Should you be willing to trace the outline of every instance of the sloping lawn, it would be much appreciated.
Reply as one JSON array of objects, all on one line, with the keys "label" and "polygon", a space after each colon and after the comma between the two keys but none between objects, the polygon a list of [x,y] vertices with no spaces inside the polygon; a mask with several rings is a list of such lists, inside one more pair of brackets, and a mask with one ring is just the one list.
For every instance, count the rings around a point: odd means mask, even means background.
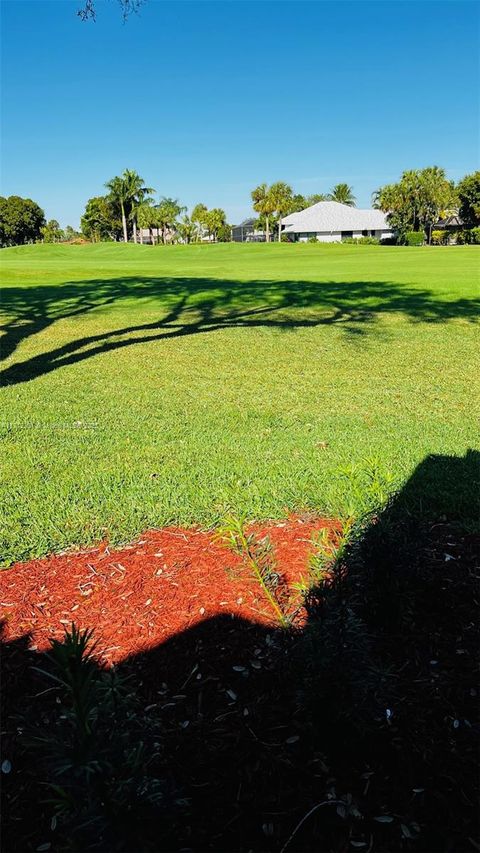
[{"label": "sloping lawn", "polygon": [[[255,518],[280,517],[290,510],[308,508],[342,518],[384,501],[428,454],[461,455],[477,444],[479,263],[478,247],[408,248],[304,245],[238,245],[149,247],[104,244],[95,246],[30,246],[1,251],[5,332],[2,342],[2,458],[3,564],[106,538],[119,543],[149,528],[172,523],[213,525],[228,509]],[[451,513],[468,518],[471,494],[466,483],[463,502],[457,499]]]}]

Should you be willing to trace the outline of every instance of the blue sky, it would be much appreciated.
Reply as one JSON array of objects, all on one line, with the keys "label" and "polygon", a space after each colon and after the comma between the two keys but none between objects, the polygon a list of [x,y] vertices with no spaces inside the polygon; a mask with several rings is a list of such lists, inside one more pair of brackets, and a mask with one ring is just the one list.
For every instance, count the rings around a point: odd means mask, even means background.
[{"label": "blue sky", "polygon": [[478,6],[473,2],[322,2],[239,0],[228,2],[146,2],[140,14],[123,23],[116,0],[97,0],[97,23],[82,23],[74,13],[81,1],[2,0],[2,193],[30,196],[63,224],[78,225],[87,198],[102,193],[104,181],[126,168],[135,168],[160,195],[176,196],[189,207],[198,202],[224,207],[232,223],[250,213],[249,191],[261,181],[285,180],[301,193],[326,191],[339,180],[353,185],[359,206],[368,206],[373,189],[397,178],[403,169],[435,164],[444,166],[454,180],[478,167]]}]

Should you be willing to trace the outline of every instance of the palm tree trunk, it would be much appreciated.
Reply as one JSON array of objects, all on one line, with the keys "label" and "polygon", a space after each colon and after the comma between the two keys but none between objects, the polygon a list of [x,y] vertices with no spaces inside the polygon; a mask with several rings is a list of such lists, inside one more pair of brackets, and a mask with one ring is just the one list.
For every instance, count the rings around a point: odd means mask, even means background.
[{"label": "palm tree trunk", "polygon": [[137,224],[136,219],[134,216],[133,223],[133,236],[134,242],[136,245],[137,241]]},{"label": "palm tree trunk", "polygon": [[281,242],[281,214],[279,211],[278,230],[278,242]]},{"label": "palm tree trunk", "polygon": [[127,225],[126,220],[125,211],[123,202],[121,202],[121,203],[122,225],[123,229],[124,242],[127,243],[128,241]]},{"label": "palm tree trunk", "polygon": [[266,234],[266,241],[267,243],[270,242],[270,238],[269,221],[269,215],[265,215],[266,229],[265,228]]}]

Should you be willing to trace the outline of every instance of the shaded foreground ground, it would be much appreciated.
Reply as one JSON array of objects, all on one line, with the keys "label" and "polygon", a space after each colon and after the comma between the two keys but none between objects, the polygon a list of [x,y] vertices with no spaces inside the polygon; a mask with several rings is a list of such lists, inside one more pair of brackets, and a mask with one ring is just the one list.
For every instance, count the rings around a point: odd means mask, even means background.
[{"label": "shaded foreground ground", "polygon": [[[4,685],[4,755],[13,764],[2,785],[6,804],[5,851],[50,850],[269,851],[473,851],[477,848],[478,628],[478,536],[471,532],[477,517],[479,454],[470,451],[464,458],[428,457],[418,468],[400,496],[354,540],[329,579],[309,595],[306,622],[300,630],[282,631],[271,625],[259,598],[247,582],[245,597],[256,610],[246,614],[230,606],[224,615],[195,614],[188,628],[147,650],[142,638],[133,654],[118,653],[116,674],[128,676],[132,715],[120,709],[96,725],[111,748],[108,777],[92,770],[89,786],[98,800],[86,803],[84,790],[75,787],[75,773],[60,781],[77,796],[76,804],[52,825],[53,811],[43,784],[52,780],[52,744],[30,741],[40,725],[53,738],[69,740],[65,695],[34,668],[52,666],[41,652],[48,616],[35,616],[35,624],[7,622],[7,637],[17,637],[3,646]],[[462,525],[451,523],[441,509],[471,488],[471,512]],[[141,742],[146,746],[140,780],[125,777],[133,763],[130,751]],[[182,553],[181,539],[170,553],[165,533],[160,533],[167,569],[175,551]],[[237,595],[240,568],[228,554],[233,595]],[[110,555],[100,552],[87,561],[102,572]],[[18,567],[2,576],[3,584],[10,584]],[[18,603],[25,619],[28,609],[20,594]],[[84,598],[102,599],[98,589]],[[160,793],[156,799],[145,796],[153,789]],[[91,585],[104,583],[105,571]]]}]

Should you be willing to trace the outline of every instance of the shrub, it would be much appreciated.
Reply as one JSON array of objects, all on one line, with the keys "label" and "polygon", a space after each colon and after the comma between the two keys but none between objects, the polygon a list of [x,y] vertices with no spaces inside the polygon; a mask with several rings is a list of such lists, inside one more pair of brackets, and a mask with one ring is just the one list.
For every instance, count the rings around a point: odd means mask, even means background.
[{"label": "shrub", "polygon": [[470,231],[470,235],[471,239],[470,242],[474,244],[480,244],[480,226],[479,226],[472,228]]},{"label": "shrub", "polygon": [[342,242],[347,244],[362,245],[378,245],[381,243],[377,238],[369,236],[363,236],[359,238],[345,238]]},{"label": "shrub", "polygon": [[286,243],[292,242],[291,241],[288,235],[284,233],[282,233],[281,236],[281,242]]},{"label": "shrub", "polygon": [[433,244],[436,245],[442,245],[448,244],[449,240],[449,233],[445,230],[434,230],[431,235]]},{"label": "shrub", "polygon": [[307,242],[310,243],[317,243],[318,241],[316,237],[314,236],[309,236]]},{"label": "shrub", "polygon": [[424,243],[424,231],[411,231],[406,233],[405,238],[405,242],[407,246],[422,246]]}]

